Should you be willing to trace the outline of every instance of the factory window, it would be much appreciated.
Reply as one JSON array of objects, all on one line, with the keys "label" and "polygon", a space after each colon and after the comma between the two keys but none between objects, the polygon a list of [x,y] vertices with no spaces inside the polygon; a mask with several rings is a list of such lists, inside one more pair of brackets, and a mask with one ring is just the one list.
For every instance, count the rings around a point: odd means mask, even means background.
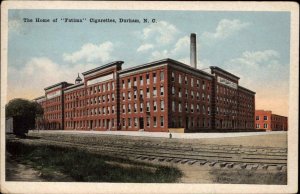
[{"label": "factory window", "polygon": [[153,73],[153,83],[157,83],[157,80],[156,73]]},{"label": "factory window", "polygon": [[200,112],[200,108],[198,103],[197,106],[197,112]]},{"label": "factory window", "polygon": [[179,73],[179,82],[181,85],[182,81],[182,77]]},{"label": "factory window", "polygon": [[194,80],[195,79],[191,78],[191,87],[195,86],[194,85]]},{"label": "factory window", "polygon": [[196,95],[197,96],[197,100],[201,99],[200,98],[200,95],[198,91]]},{"label": "factory window", "polygon": [[134,76],[133,80],[134,86],[137,86],[136,76],[135,78]]},{"label": "factory window", "polygon": [[208,93],[207,97],[208,103],[210,100],[210,95]]},{"label": "factory window", "polygon": [[205,90],[205,83],[206,82],[202,81],[202,89]]},{"label": "factory window", "polygon": [[140,112],[143,112],[143,103],[140,103]]},{"label": "factory window", "polygon": [[134,120],[134,127],[137,127],[138,122],[138,118],[135,117]]},{"label": "factory window", "polygon": [[132,128],[131,127],[131,118],[128,118],[128,127]]},{"label": "factory window", "polygon": [[134,99],[138,98],[137,97],[137,92],[138,91],[134,90]]},{"label": "factory window", "polygon": [[110,114],[110,107],[107,107],[107,114]]},{"label": "factory window", "polygon": [[146,111],[149,112],[150,112],[150,103],[148,101],[146,104]]},{"label": "factory window", "polygon": [[157,120],[155,116],[153,118],[153,126],[156,127],[157,127]]},{"label": "factory window", "polygon": [[160,73],[160,81],[163,81],[164,79],[164,72],[162,70]]},{"label": "factory window", "polygon": [[134,112],[137,112],[137,105],[138,104],[134,103]]},{"label": "factory window", "polygon": [[131,113],[131,104],[128,104],[128,113]]},{"label": "factory window", "polygon": [[194,110],[194,106],[195,105],[191,104],[191,111],[193,114]]},{"label": "factory window", "polygon": [[140,98],[142,101],[143,97],[143,91],[144,90],[140,89]]},{"label": "factory window", "polygon": [[122,109],[123,114],[127,111],[125,110],[125,108],[126,110],[125,105],[124,106],[123,104]]},{"label": "factory window", "polygon": [[163,96],[164,94],[164,86],[161,86],[160,89],[160,95]]},{"label": "factory window", "polygon": [[175,112],[175,107],[176,109],[175,105],[175,101],[172,101],[172,111]]},{"label": "factory window", "polygon": [[202,100],[204,101],[205,100],[205,96],[203,92],[202,94]]},{"label": "factory window", "polygon": [[194,125],[194,119],[195,118],[191,117],[191,127],[195,126]]},{"label": "factory window", "polygon": [[131,92],[129,90],[128,94],[128,98],[130,101],[131,97]]},{"label": "factory window", "polygon": [[162,115],[160,118],[160,126],[164,126],[164,117]]},{"label": "factory window", "polygon": [[173,71],[171,74],[171,79],[173,83],[175,80],[175,75]]},{"label": "factory window", "polygon": [[205,106],[203,104],[202,109],[202,113],[205,114],[206,110],[205,111]]},{"label": "factory window", "polygon": [[114,101],[114,94],[111,95],[112,101]]},{"label": "factory window", "polygon": [[260,117],[258,116],[256,116],[256,120],[260,120]]},{"label": "factory window", "polygon": [[176,94],[175,93],[175,88],[176,87],[172,86],[172,95]]},{"label": "factory window", "polygon": [[131,88],[131,80],[129,79],[127,80],[127,84],[128,86],[126,87]]},{"label": "factory window", "polygon": [[187,76],[185,76],[185,83],[187,86],[188,83]]},{"label": "factory window", "polygon": [[126,123],[125,122],[125,118],[123,118],[122,121],[122,126],[125,127]]},{"label": "factory window", "polygon": [[210,107],[207,107],[207,112],[209,116],[210,114]]},{"label": "factory window", "polygon": [[150,125],[150,116],[147,116],[146,123],[147,127],[151,126]]},{"label": "factory window", "polygon": [[182,127],[182,117],[179,117],[178,120],[178,127]]},{"label": "factory window", "polygon": [[156,87],[153,87],[153,95],[154,97],[157,96],[157,92]]},{"label": "factory window", "polygon": [[105,84],[102,85],[103,89],[102,87],[104,93],[106,89]]},{"label": "factory window", "polygon": [[195,92],[191,91],[191,99],[194,99],[194,93]]},{"label": "factory window", "polygon": [[188,98],[188,92],[186,88],[185,93],[185,97]]},{"label": "factory window", "polygon": [[260,128],[260,124],[256,124],[256,128]]},{"label": "factory window", "polygon": [[185,111],[188,112],[188,103],[186,101],[185,106]]},{"label": "factory window", "polygon": [[146,77],[146,81],[147,85],[150,83],[149,74],[147,74]]},{"label": "factory window", "polygon": [[108,103],[110,100],[110,95],[108,93],[107,98]]},{"label": "factory window", "polygon": [[140,76],[140,84],[142,87],[143,83],[143,78],[144,77]]},{"label": "factory window", "polygon": [[146,94],[147,98],[150,98],[150,89],[148,87],[146,90]]},{"label": "factory window", "polygon": [[110,83],[108,81],[107,86],[107,91],[110,91]]},{"label": "factory window", "polygon": [[178,95],[181,99],[182,95],[181,88],[179,88],[179,92]]},{"label": "factory window", "polygon": [[114,105],[113,107],[112,105],[112,113],[114,113],[115,109]]},{"label": "factory window", "polygon": [[114,90],[114,81],[112,84],[112,90]]},{"label": "factory window", "polygon": [[268,116],[264,116],[264,120],[268,120]]},{"label": "factory window", "polygon": [[266,129],[268,128],[268,124],[265,123],[264,126],[265,130]]},{"label": "factory window", "polygon": [[[157,111],[157,102],[155,100],[153,103],[153,110],[156,111]],[[148,106],[147,109],[148,111]]]},{"label": "factory window", "polygon": [[161,111],[164,111],[164,101],[162,100],[161,99],[160,104]]},{"label": "factory window", "polygon": [[124,102],[125,98],[125,93],[123,91],[122,95],[122,99]]},{"label": "factory window", "polygon": [[180,102],[179,102],[178,106],[179,110],[179,112],[182,112],[182,106]]}]

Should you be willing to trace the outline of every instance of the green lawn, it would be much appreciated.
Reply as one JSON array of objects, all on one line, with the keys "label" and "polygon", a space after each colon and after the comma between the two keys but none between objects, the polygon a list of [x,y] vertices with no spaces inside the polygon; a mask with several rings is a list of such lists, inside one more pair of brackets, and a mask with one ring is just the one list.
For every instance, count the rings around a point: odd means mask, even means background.
[{"label": "green lawn", "polygon": [[25,164],[29,164],[33,168],[42,172],[42,177],[48,181],[65,181],[58,178],[57,174],[62,173],[70,177],[74,180],[80,182],[120,182],[143,183],[171,183],[178,182],[183,173],[176,168],[132,161],[125,159],[103,156],[86,152],[75,148],[64,148],[51,145],[30,145],[19,142],[13,142],[7,141],[7,151],[17,160]]}]

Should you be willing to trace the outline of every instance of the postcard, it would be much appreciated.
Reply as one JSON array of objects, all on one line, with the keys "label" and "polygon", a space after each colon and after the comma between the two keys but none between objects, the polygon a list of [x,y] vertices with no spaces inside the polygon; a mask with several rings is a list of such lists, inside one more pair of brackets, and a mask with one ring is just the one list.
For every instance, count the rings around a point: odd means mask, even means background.
[{"label": "postcard", "polygon": [[68,1],[64,2],[32,1],[17,2],[5,1],[1,6],[1,192],[6,193],[296,193],[298,189],[298,149],[299,49],[299,5],[292,2],[95,2]]}]

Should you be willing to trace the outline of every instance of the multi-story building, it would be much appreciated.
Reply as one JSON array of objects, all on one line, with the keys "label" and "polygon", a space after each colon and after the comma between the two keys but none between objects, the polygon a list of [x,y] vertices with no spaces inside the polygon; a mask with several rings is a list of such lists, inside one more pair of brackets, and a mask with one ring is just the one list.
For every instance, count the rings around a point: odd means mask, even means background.
[{"label": "multi-story building", "polygon": [[184,128],[186,132],[196,132],[214,130],[232,130],[236,129],[243,130],[254,129],[255,93],[238,85],[238,77],[218,67],[210,67],[211,74],[171,59],[165,59],[122,70],[123,61],[116,61],[82,73],[84,78],[77,77],[74,85],[64,82],[45,88],[45,97],[36,99],[38,103],[43,103],[45,114],[45,122],[50,129],[83,130],[98,130],[159,131],[166,132],[171,128]]},{"label": "multi-story building", "polygon": [[268,110],[267,111],[263,110],[256,110],[255,113],[255,128],[259,130],[274,131],[287,131],[288,129],[288,119],[287,117],[274,114],[272,114],[272,111]]}]

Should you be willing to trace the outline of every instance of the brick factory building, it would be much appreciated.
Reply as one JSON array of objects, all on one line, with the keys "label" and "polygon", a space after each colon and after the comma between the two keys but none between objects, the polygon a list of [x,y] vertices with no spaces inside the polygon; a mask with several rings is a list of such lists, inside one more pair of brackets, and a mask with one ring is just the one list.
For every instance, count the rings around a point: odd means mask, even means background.
[{"label": "brick factory building", "polygon": [[83,81],[78,74],[74,84],[63,82],[45,88],[45,96],[35,99],[44,109],[44,121],[39,123],[46,129],[85,130],[108,130],[139,131],[137,130],[167,132],[171,128],[184,128],[186,132],[196,132],[214,130],[249,130],[254,129],[255,99],[255,93],[238,85],[238,77],[218,67],[210,67],[211,73],[207,73],[185,64],[171,59],[165,59],[122,70],[123,61],[116,61],[82,73]]},{"label": "brick factory building", "polygon": [[287,117],[274,114],[272,114],[272,111],[258,110],[256,110],[255,113],[255,128],[257,129],[269,131],[287,131],[288,129],[288,119]]}]

